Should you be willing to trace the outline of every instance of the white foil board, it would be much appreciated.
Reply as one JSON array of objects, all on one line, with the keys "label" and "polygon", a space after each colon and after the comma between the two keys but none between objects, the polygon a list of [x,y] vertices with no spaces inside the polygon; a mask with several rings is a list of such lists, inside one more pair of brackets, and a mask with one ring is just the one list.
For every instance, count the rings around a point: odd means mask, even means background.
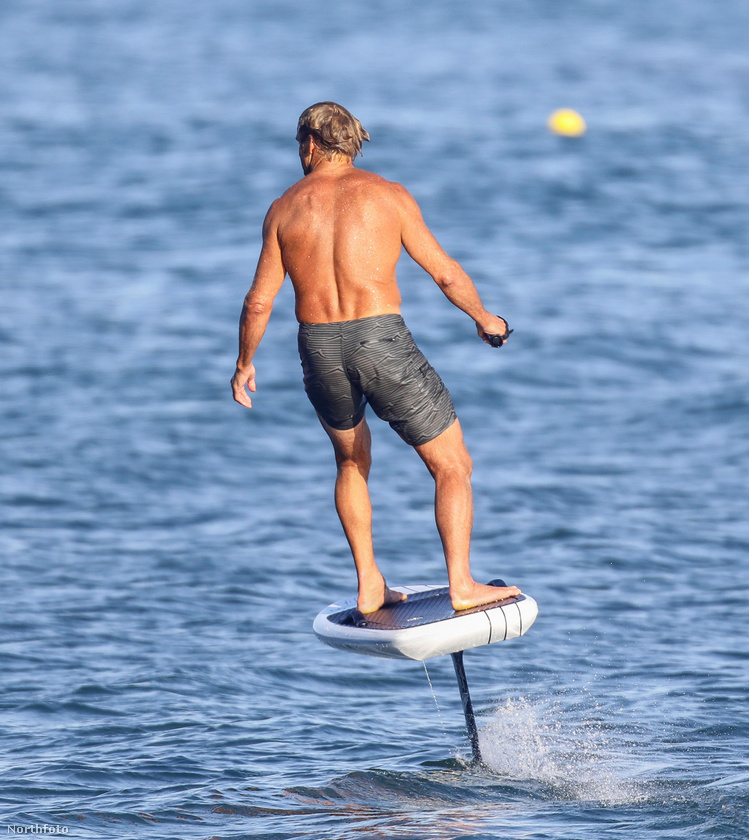
[{"label": "white foil board", "polygon": [[406,601],[386,606],[375,612],[364,615],[357,610],[355,597],[332,604],[321,611],[314,621],[313,630],[321,641],[333,647],[364,655],[415,660],[419,661],[518,637],[524,634],[536,619],[538,608],[536,601],[526,594],[462,611],[453,611],[447,586],[437,585],[391,586],[390,588],[408,594]]}]

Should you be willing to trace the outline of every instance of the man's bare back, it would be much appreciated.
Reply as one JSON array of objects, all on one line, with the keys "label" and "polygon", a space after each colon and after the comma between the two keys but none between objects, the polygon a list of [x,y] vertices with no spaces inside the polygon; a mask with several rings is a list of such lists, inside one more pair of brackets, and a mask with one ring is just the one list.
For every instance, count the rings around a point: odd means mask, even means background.
[{"label": "man's bare back", "polygon": [[[398,316],[401,301],[395,268],[403,248],[434,280],[449,300],[475,320],[479,337],[488,343],[491,335],[507,335],[507,322],[486,310],[470,277],[441,247],[424,222],[418,204],[402,186],[353,167],[356,152],[332,153],[337,141],[322,125],[298,135],[304,177],[272,204],[263,226],[263,244],[253,284],[247,295],[240,324],[240,351],[232,386],[236,401],[251,409],[250,393],[256,390],[253,356],[264,334],[277,293],[288,272],[295,291],[297,318],[307,331],[369,319]],[[453,414],[421,442],[402,435],[418,452],[436,483],[436,519],[445,552],[453,608],[463,609],[520,594],[518,587],[496,588],[477,583],[469,572],[469,548],[472,523],[471,461],[464,444],[459,423]],[[319,417],[334,447],[337,466],[336,507],[355,560],[359,582],[359,608],[366,613],[405,596],[389,589],[375,561],[371,533],[371,505],[367,488],[370,458],[370,437],[363,411],[326,421],[323,409],[318,408]],[[359,140],[369,138],[354,117],[334,103],[318,103],[303,114],[299,124],[316,109],[335,120],[344,115],[343,141],[350,141],[352,120],[358,125]],[[428,364],[432,375],[432,391],[444,386]],[[415,402],[409,405],[409,414],[420,407]],[[329,369],[341,372],[339,364]],[[434,413],[434,405],[423,410]]]},{"label": "man's bare back", "polygon": [[350,320],[400,311],[400,295],[396,280],[396,265],[401,252],[402,228],[402,200],[399,187],[372,173],[357,170],[349,163],[333,163],[311,173],[289,189],[271,208],[271,224],[275,226],[284,264],[295,289],[297,319],[307,323],[325,323]]}]

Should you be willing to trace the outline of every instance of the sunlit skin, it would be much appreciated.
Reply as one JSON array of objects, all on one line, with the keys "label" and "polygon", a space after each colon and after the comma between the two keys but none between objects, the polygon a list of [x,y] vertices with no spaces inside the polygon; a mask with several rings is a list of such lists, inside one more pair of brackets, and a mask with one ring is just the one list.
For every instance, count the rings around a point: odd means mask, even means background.
[{"label": "sunlit skin", "polygon": [[[263,224],[263,243],[253,283],[245,299],[240,322],[240,349],[232,385],[234,400],[251,409],[250,392],[256,392],[254,356],[266,329],[275,297],[288,273],[294,289],[296,318],[303,323],[329,323],[400,312],[401,298],[396,279],[396,265],[403,248],[434,280],[449,300],[475,321],[479,337],[488,343],[487,335],[506,333],[507,322],[486,310],[469,275],[443,250],[427,227],[417,204],[405,188],[369,172],[358,170],[347,156],[326,157],[311,137],[300,144],[299,152],[304,176],[271,205]],[[472,464],[458,420],[430,442],[414,447],[435,481],[435,518],[445,554],[452,605],[457,611],[519,595],[518,587],[492,587],[474,581],[469,564],[473,512],[471,480]],[[366,419],[350,430],[334,430],[320,419],[334,447],[337,469],[335,505],[354,558],[359,583],[357,605],[363,613],[371,612],[406,597],[388,587],[375,559],[372,538],[372,509],[367,484],[371,460],[371,441]]]}]

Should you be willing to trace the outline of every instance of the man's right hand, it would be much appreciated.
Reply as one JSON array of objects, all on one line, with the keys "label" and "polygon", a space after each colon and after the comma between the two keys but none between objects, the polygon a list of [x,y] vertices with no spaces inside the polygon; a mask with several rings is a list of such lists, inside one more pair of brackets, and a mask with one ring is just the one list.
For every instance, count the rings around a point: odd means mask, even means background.
[{"label": "man's right hand", "polygon": [[244,370],[236,369],[231,381],[234,400],[248,408],[252,408],[252,402],[247,391],[256,392],[255,371],[255,366],[251,364],[248,368]]}]

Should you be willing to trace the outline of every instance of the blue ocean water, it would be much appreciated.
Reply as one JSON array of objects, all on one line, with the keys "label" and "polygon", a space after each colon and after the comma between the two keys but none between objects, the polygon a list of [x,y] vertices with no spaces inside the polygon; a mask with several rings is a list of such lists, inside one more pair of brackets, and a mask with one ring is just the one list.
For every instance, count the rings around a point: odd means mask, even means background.
[{"label": "blue ocean water", "polygon": [[[3,0],[0,10],[0,506],[0,674],[0,833],[58,832],[81,838],[303,838],[309,840],[548,838],[570,840],[749,837],[748,428],[749,238],[749,5],[735,0],[630,0],[332,1],[321,6],[290,0]],[[478,343],[472,326],[407,259],[400,268],[406,321],[453,394],[476,465],[475,573],[516,582],[539,601],[541,615],[526,637],[465,655],[487,767],[472,767],[450,660],[428,663],[434,698],[422,664],[361,658],[322,647],[310,630],[317,610],[354,590],[354,572],[332,506],[333,458],[301,387],[290,289],[283,289],[258,359],[257,407],[246,413],[229,398],[239,309],[252,275],[265,208],[300,174],[294,140],[296,117],[309,103],[330,97],[346,104],[372,133],[361,165],[408,186],[443,245],[470,271],[487,302],[516,328],[510,346],[496,352]],[[386,426],[376,424],[372,482],[379,561],[392,583],[442,582],[446,576],[433,523],[429,479],[419,461]],[[549,112],[564,105],[581,111],[590,129],[578,141],[554,137],[544,127]]]}]

